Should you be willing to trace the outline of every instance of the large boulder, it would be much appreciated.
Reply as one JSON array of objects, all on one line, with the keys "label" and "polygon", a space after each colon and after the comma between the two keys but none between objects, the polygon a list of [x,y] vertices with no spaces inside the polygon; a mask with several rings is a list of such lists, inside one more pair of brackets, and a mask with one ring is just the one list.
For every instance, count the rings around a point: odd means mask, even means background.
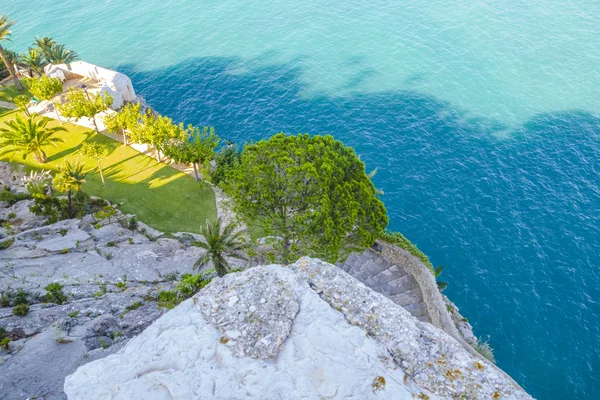
[{"label": "large boulder", "polygon": [[304,258],[289,267],[272,265],[253,268],[215,280],[198,294],[164,315],[117,353],[85,365],[66,378],[64,388],[69,399],[195,399],[279,399],[357,398],[362,399],[433,399],[437,398],[526,399],[532,398],[499,369],[483,360],[472,356],[450,336],[428,324],[418,321],[402,308],[383,296],[372,291],[337,267],[319,260]]}]

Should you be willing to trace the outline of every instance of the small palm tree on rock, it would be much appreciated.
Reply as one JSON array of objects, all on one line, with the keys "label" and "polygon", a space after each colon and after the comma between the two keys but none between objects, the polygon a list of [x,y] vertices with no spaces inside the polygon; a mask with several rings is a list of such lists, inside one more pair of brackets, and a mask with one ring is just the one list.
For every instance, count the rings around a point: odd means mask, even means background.
[{"label": "small palm tree on rock", "polygon": [[68,198],[68,210],[71,217],[73,216],[72,199],[72,192],[75,191],[79,192],[83,183],[85,183],[85,176],[87,175],[82,164],[77,162],[64,161],[66,162],[58,167],[58,172],[54,178],[53,182],[56,189],[62,192],[67,192]]},{"label": "small palm tree on rock", "polygon": [[245,258],[242,252],[246,246],[242,239],[243,231],[239,231],[235,232],[235,224],[231,223],[222,228],[222,221],[219,217],[214,223],[207,221],[206,225],[201,227],[201,234],[204,236],[205,242],[196,242],[196,246],[206,249],[205,253],[194,265],[195,270],[201,268],[211,262],[216,272],[219,277],[226,275],[230,267],[226,257],[231,257],[244,260]]},{"label": "small palm tree on rock", "polygon": [[44,148],[51,145],[56,147],[56,143],[65,141],[55,136],[58,132],[67,131],[62,127],[48,127],[49,119],[43,118],[38,118],[34,116],[27,118],[18,115],[14,120],[7,121],[4,127],[0,128],[0,139],[4,139],[1,146],[8,149],[4,152],[22,152],[24,160],[28,154],[33,154],[35,158],[39,163],[43,163],[47,162],[47,156],[43,149]]}]

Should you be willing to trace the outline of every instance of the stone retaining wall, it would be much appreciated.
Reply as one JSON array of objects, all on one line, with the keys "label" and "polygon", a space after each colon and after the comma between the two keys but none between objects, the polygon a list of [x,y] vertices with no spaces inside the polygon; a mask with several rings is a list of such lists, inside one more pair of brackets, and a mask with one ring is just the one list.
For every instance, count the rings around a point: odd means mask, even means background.
[{"label": "stone retaining wall", "polygon": [[451,317],[447,309],[446,304],[437,286],[436,280],[428,267],[417,258],[407,251],[395,245],[379,240],[376,242],[381,245],[381,256],[390,263],[401,266],[408,273],[412,275],[420,287],[423,297],[423,301],[426,306],[433,325],[442,330],[451,336],[471,354],[492,366],[514,382],[515,386],[520,387],[511,377],[491,362],[482,356],[465,340],[458,330]]}]

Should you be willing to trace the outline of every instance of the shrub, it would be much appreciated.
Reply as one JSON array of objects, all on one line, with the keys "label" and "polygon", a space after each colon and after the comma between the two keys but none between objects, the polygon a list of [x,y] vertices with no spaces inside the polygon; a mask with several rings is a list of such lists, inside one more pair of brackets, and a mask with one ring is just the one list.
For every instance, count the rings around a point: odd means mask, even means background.
[{"label": "shrub", "polygon": [[134,231],[138,228],[138,222],[135,216],[132,216],[128,221],[128,229]]},{"label": "shrub", "polygon": [[0,250],[4,250],[8,248],[14,243],[14,239],[12,238],[1,242],[0,243]]},{"label": "shrub", "polygon": [[13,313],[14,315],[23,316],[27,315],[29,312],[29,306],[26,304],[18,304],[13,307]]},{"label": "shrub", "polygon": [[11,340],[10,338],[2,338],[0,341],[0,348],[5,349],[3,350],[8,350],[9,348],[9,344]]},{"label": "shrub", "polygon": [[11,206],[19,201],[29,199],[31,198],[31,196],[27,194],[16,194],[12,193],[9,189],[4,189],[6,190],[0,190],[0,201],[5,202],[10,206]]},{"label": "shrub", "polygon": [[78,310],[71,312],[67,314],[69,317],[74,318],[78,318],[79,316],[80,311]]},{"label": "shrub", "polygon": [[487,341],[482,341],[481,339],[477,339],[477,342],[473,344],[473,348],[480,354],[491,362],[495,363],[494,351]]},{"label": "shrub", "polygon": [[114,247],[118,246],[116,244],[116,242],[112,241],[108,241],[110,242],[107,242],[106,246],[109,247]]},{"label": "shrub", "polygon": [[18,305],[23,304],[28,305],[29,303],[28,299],[29,295],[29,293],[22,289],[19,289],[15,295],[14,295],[12,303],[14,305]]},{"label": "shrub", "polygon": [[15,212],[10,212],[7,216],[8,219],[13,219],[17,217],[15,216],[17,216]]},{"label": "shrub", "polygon": [[45,298],[47,302],[56,303],[54,304],[61,305],[67,300],[67,296],[62,292],[63,287],[64,286],[57,282],[46,285],[45,289],[47,292]]},{"label": "shrub", "polygon": [[175,291],[161,291],[158,295],[158,303],[159,307],[163,307],[169,309],[173,308],[182,301],[178,295]]},{"label": "shrub", "polygon": [[112,217],[116,216],[117,215],[117,211],[114,207],[110,206],[104,206],[102,209],[97,212],[96,211],[95,217],[100,220],[105,220],[106,218],[110,224],[110,222]]},{"label": "shrub", "polygon": [[124,289],[123,290],[127,288],[127,282],[125,281],[120,281],[116,283],[116,287],[120,289]]}]

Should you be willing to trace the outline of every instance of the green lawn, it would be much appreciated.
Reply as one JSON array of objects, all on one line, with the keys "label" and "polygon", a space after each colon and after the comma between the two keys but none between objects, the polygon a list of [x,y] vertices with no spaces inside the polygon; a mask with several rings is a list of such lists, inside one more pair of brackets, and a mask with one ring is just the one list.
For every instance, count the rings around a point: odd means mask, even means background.
[{"label": "green lawn", "polygon": [[4,87],[0,92],[0,101],[4,101],[13,102],[14,97],[24,94],[28,96],[28,97],[32,97],[31,93],[29,91],[25,82],[21,81],[25,89],[24,91],[18,91],[14,85],[8,86],[9,87]]},{"label": "green lawn", "polygon": [[[96,134],[91,130],[65,122],[64,126],[69,130],[58,135],[66,141],[55,147],[47,147],[48,163],[40,165],[30,155],[24,161],[19,154],[0,154],[0,160],[24,164],[26,170],[43,169],[54,171],[66,159],[80,159],[91,171],[87,176],[82,190],[86,193],[104,198],[114,203],[121,203],[120,209],[124,212],[137,214],[139,220],[155,228],[165,232],[187,231],[198,232],[200,227],[207,219],[214,220],[217,215],[214,192],[208,184],[196,182],[193,178],[117,142],[103,135]],[[84,140],[94,141],[105,145],[109,152],[106,158],[102,161],[106,185],[102,185],[95,160],[84,158],[77,152]],[[17,111],[0,116],[0,126],[4,125],[3,121],[13,118]],[[50,125],[59,123],[53,120]]]}]

